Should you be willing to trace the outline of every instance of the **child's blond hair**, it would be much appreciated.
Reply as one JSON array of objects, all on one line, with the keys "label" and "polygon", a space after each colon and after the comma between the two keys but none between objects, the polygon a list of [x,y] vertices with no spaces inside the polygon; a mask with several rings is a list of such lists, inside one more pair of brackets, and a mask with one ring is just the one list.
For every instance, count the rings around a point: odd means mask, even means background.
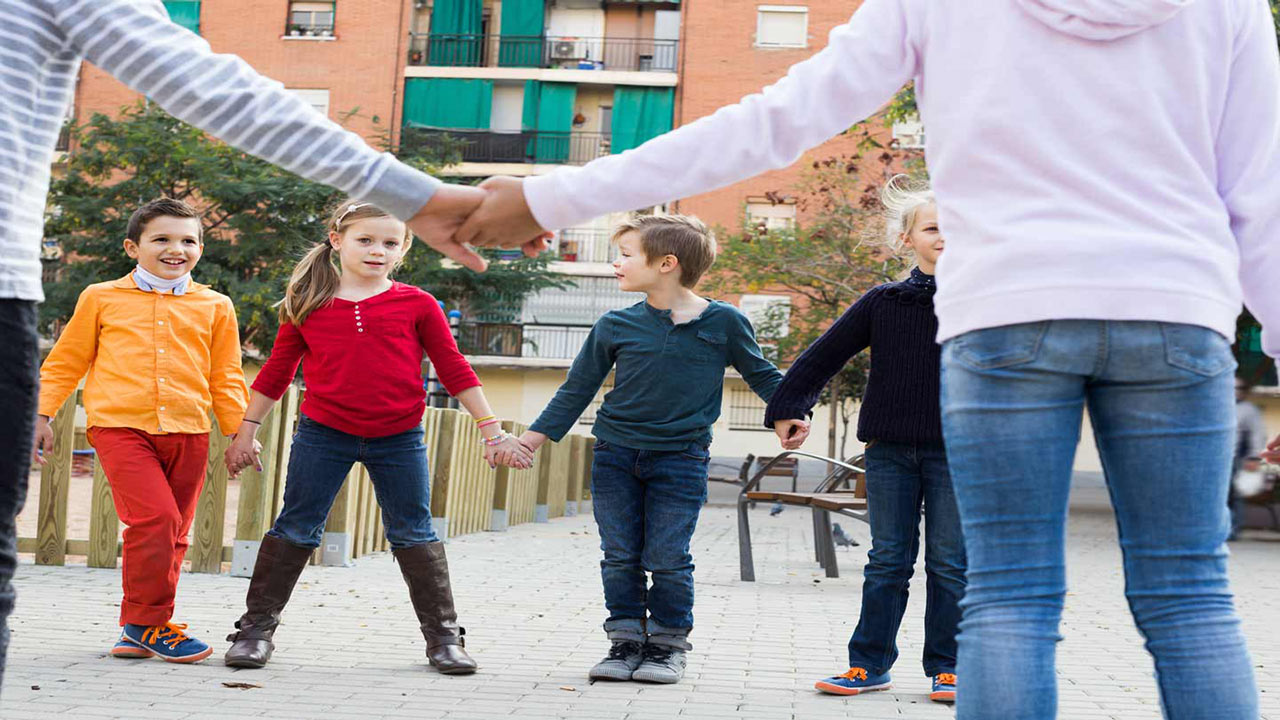
[{"label": "child's blond hair", "polygon": [[615,229],[612,240],[617,243],[625,233],[637,232],[643,252],[650,263],[668,255],[674,255],[679,262],[681,286],[693,288],[713,264],[716,256],[716,240],[710,229],[697,217],[675,214],[665,215],[632,215]]},{"label": "child's blond hair", "polygon": [[904,246],[906,237],[914,228],[916,217],[920,208],[935,203],[935,195],[927,182],[911,180],[907,175],[900,174],[890,178],[881,192],[881,200],[885,210],[885,242],[895,253],[899,253]]}]

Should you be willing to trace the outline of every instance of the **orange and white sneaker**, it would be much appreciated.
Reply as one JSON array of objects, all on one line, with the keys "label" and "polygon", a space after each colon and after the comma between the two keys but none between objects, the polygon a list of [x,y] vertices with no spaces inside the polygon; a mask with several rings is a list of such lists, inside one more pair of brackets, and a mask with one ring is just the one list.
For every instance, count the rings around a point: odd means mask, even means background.
[{"label": "orange and white sneaker", "polygon": [[930,699],[935,702],[946,703],[954,703],[956,694],[956,675],[953,673],[940,673],[933,677]]},{"label": "orange and white sneaker", "polygon": [[884,673],[876,675],[869,675],[867,669],[860,667],[852,667],[844,673],[821,680],[815,683],[815,689],[825,693],[848,696],[858,695],[863,693],[890,689],[892,685],[889,673]]},{"label": "orange and white sneaker", "polygon": [[148,649],[132,642],[122,633],[117,643],[110,649],[109,653],[112,657],[124,659],[144,659],[152,657],[155,653]]}]

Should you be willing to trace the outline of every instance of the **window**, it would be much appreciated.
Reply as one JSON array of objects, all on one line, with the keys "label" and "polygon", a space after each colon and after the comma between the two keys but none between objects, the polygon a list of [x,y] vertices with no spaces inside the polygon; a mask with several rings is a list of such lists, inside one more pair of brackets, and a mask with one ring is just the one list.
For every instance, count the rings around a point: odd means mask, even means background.
[{"label": "window", "polygon": [[807,47],[808,25],[808,8],[803,6],[761,5],[758,9],[756,47]]},{"label": "window", "polygon": [[319,112],[327,117],[329,115],[330,101],[330,91],[326,89],[291,89],[290,91]]},{"label": "window", "polygon": [[332,37],[334,32],[336,11],[336,1],[308,1],[292,0],[289,5],[288,36]]},{"label": "window", "polygon": [[764,231],[783,230],[794,228],[796,224],[797,208],[794,201],[777,203],[772,202],[764,198],[749,198],[747,202],[747,223],[749,227]]},{"label": "window", "polygon": [[900,149],[924,149],[926,137],[924,126],[917,115],[915,117],[902,122],[894,123],[892,129],[893,137]]},{"label": "window", "polygon": [[770,428],[765,427],[763,423],[765,415],[766,405],[750,388],[742,387],[730,387],[729,392],[729,406],[727,415],[729,430],[773,432]]},{"label": "window", "polygon": [[739,303],[740,309],[752,323],[760,339],[774,339],[787,336],[789,331],[789,319],[791,308],[791,297],[783,295],[758,295],[749,294],[741,296]]}]

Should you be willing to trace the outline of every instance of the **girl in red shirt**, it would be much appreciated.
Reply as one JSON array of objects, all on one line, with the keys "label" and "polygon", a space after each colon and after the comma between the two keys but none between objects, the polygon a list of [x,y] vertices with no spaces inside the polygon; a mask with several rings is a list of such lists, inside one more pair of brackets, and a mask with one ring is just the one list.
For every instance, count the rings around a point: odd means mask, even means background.
[{"label": "girl in red shirt", "polygon": [[368,203],[345,201],[332,213],[328,240],[312,249],[296,266],[280,308],[281,324],[271,356],[257,376],[242,429],[225,453],[232,476],[257,461],[256,431],[269,409],[285,393],[301,362],[306,388],[290,458],[282,510],[260,545],[243,615],[224,659],[230,667],[261,668],[269,661],[280,615],[304,566],[320,543],[327,515],[353,463],[362,462],[372,480],[393,554],[400,565],[426,642],[429,663],[445,674],[473,673],[477,666],[464,649],[463,630],[457,623],[444,548],[432,527],[429,498],[430,486],[422,423],[426,402],[421,366],[425,351],[445,388],[472,414],[485,437],[486,461],[529,468],[533,457],[496,421],[473,370],[459,352],[439,303],[427,291],[389,279],[409,248],[411,236],[404,223]]}]

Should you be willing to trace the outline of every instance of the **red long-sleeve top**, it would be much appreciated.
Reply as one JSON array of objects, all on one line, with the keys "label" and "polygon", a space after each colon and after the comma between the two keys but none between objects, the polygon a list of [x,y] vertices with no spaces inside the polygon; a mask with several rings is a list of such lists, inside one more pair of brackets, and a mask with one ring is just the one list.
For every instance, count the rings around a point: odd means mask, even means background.
[{"label": "red long-sleeve top", "polygon": [[397,282],[387,291],[358,302],[337,299],[310,314],[300,327],[286,323],[280,327],[272,353],[252,384],[253,389],[276,400],[283,396],[301,363],[306,386],[301,412],[319,423],[359,437],[382,437],[406,431],[421,422],[426,403],[421,361],[424,349],[444,387],[453,395],[482,383],[459,351],[447,321],[435,298],[421,289]]}]

